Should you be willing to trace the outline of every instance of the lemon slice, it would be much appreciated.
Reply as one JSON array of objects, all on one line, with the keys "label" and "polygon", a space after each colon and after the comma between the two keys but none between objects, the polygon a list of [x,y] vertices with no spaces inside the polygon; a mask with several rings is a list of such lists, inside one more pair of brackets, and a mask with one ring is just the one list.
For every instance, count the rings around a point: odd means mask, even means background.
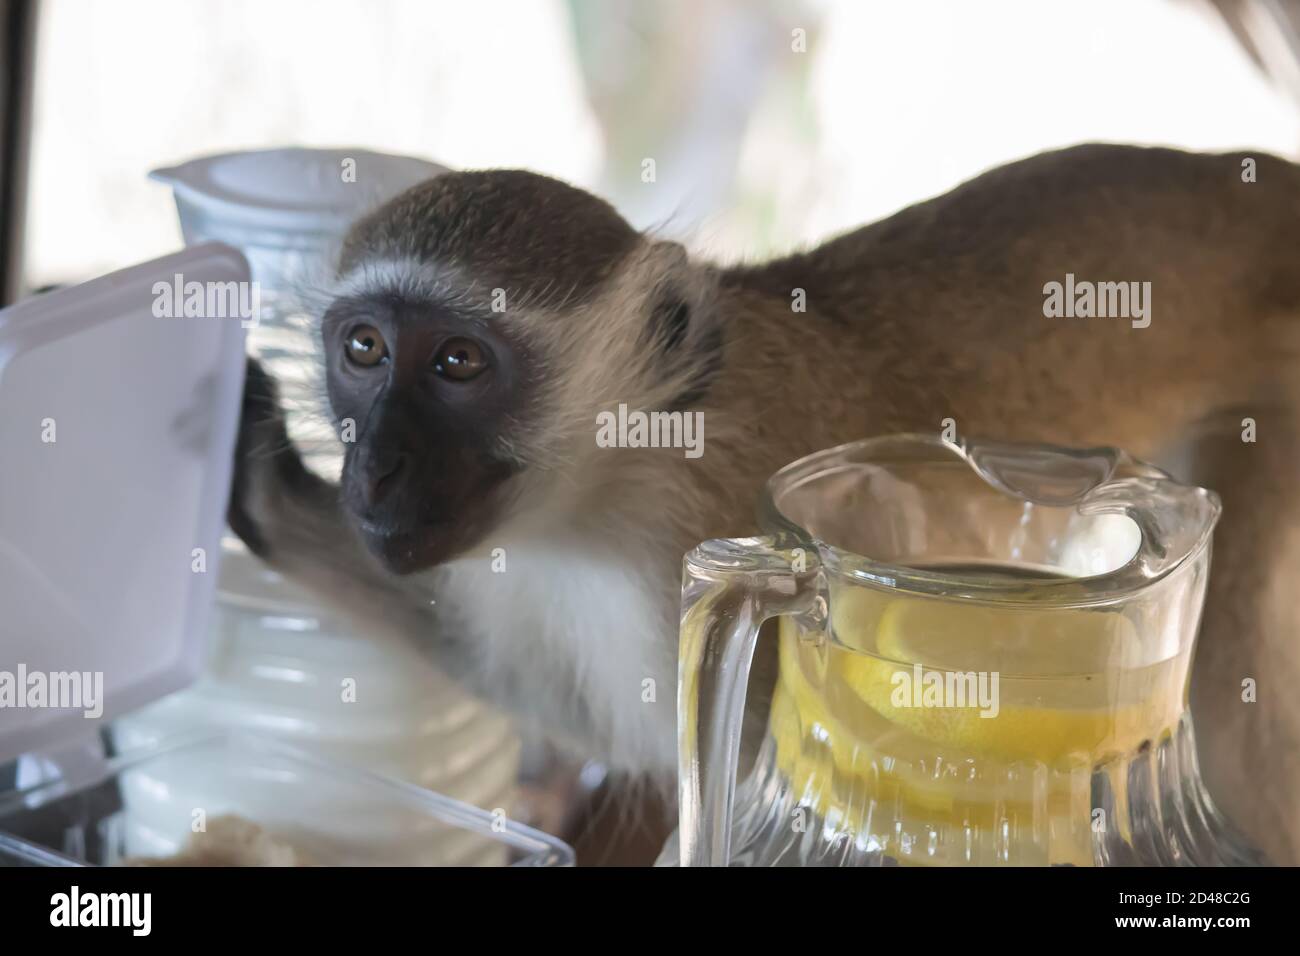
[{"label": "lemon slice", "polygon": [[[788,779],[797,803],[815,808],[829,827],[866,835],[902,861],[935,862],[917,844],[917,835],[945,833],[945,854],[960,854],[965,835],[1026,829],[1050,832],[1052,860],[1086,864],[1091,858],[1089,828],[1090,770],[1109,755],[1127,753],[1168,731],[1181,714],[1184,690],[1177,678],[1186,670],[1173,660],[1145,667],[1123,666],[1139,649],[1132,623],[1118,614],[1100,611],[989,608],[867,593],[846,593],[832,599],[833,642],[801,642],[793,625],[783,621],[780,639],[780,672],[769,723],[777,766]],[[948,670],[992,670],[999,665],[996,715],[983,717],[977,696],[965,706],[916,706],[912,695],[899,692],[920,673],[942,675]],[[1026,853],[1047,852],[1036,842]]]},{"label": "lemon slice", "polygon": [[[772,703],[770,731],[775,747],[775,764],[788,781],[794,803],[817,812],[823,832],[851,834],[906,864],[990,862],[986,836],[974,856],[969,857],[964,833],[989,834],[1000,830],[1004,821],[1013,821],[1013,829],[1039,829],[1045,816],[1059,820],[1052,850],[1054,861],[1084,865],[1090,859],[1087,810],[1088,774],[1055,775],[1049,793],[1036,796],[1033,776],[1009,780],[994,767],[988,781],[942,776],[937,779],[892,753],[888,741],[881,740],[882,751],[864,745],[842,730],[832,715],[804,698],[797,702],[789,688],[779,684]],[[1042,846],[1021,845],[1013,862],[1038,865],[1049,862]],[[943,847],[937,849],[915,834],[947,833]]]},{"label": "lemon slice", "polygon": [[965,607],[926,600],[902,599],[889,602],[878,617],[875,644],[880,657],[851,652],[836,653],[827,673],[894,725],[941,746],[980,755],[1058,765],[1094,760],[1102,751],[1127,752],[1161,729],[1170,710],[1169,694],[1158,686],[1165,670],[1123,668],[1110,660],[1137,651],[1137,637],[1129,620],[1118,615],[1066,609],[1043,611]]}]

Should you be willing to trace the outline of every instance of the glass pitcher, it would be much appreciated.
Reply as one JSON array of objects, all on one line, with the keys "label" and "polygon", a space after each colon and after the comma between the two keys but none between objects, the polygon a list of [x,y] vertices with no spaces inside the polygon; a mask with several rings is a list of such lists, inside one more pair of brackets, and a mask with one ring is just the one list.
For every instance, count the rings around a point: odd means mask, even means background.
[{"label": "glass pitcher", "polygon": [[[867,440],[816,453],[779,471],[769,482],[759,510],[764,537],[704,542],[685,561],[679,687],[680,827],[660,861],[694,865],[1201,865],[1263,862],[1215,808],[1200,779],[1188,703],[1190,665],[1207,581],[1211,535],[1221,507],[1213,492],[1185,485],[1113,448],[1070,449],[907,435]],[[765,732],[752,773],[737,785],[742,719],[760,624],[776,616],[779,662]]]}]

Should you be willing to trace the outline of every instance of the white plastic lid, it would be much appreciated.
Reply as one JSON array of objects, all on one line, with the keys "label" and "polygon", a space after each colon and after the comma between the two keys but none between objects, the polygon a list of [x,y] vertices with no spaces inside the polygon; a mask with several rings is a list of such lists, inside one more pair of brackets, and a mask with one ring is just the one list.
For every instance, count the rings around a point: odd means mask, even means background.
[{"label": "white plastic lid", "polygon": [[189,203],[202,214],[238,227],[339,234],[359,215],[412,186],[447,171],[446,167],[420,159],[346,148],[330,149],[285,148],[230,153],[194,159],[178,166],[152,171],[150,177],[173,187],[185,218],[184,204]]},{"label": "white plastic lid", "polygon": [[[236,249],[211,243],[0,310],[0,764],[22,753],[48,752],[92,735],[107,721],[193,682],[205,659],[207,622],[215,590],[244,371],[244,330],[240,317],[158,317],[161,284],[174,289],[177,275],[208,290],[230,290],[215,283],[249,283],[248,264]],[[36,690],[42,682],[48,690],[43,707]]]}]

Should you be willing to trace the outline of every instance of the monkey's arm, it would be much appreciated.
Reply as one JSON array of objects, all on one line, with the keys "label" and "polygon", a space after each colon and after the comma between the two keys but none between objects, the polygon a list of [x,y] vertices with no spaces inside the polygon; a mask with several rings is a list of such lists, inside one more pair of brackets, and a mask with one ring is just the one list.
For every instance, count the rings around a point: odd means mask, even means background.
[{"label": "monkey's arm", "polygon": [[434,622],[429,604],[415,587],[382,572],[364,551],[345,520],[337,488],[306,468],[288,436],[275,384],[255,359],[248,360],[228,517],[230,527],[258,557],[296,583],[302,585],[368,629],[379,625],[407,637],[428,631]]}]

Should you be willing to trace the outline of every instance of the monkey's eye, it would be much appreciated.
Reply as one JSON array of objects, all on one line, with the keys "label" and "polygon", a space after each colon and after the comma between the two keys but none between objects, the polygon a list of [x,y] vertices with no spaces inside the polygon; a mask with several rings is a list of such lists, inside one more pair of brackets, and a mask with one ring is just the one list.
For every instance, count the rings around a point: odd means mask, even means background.
[{"label": "monkey's eye", "polygon": [[454,337],[443,343],[436,354],[433,363],[436,372],[443,377],[455,381],[467,381],[476,377],[487,368],[487,360],[483,348],[474,340],[463,337]]},{"label": "monkey's eye", "polygon": [[348,359],[355,364],[364,367],[373,367],[388,359],[387,346],[380,331],[373,326],[363,324],[355,327],[349,332],[345,345],[345,349]]}]

